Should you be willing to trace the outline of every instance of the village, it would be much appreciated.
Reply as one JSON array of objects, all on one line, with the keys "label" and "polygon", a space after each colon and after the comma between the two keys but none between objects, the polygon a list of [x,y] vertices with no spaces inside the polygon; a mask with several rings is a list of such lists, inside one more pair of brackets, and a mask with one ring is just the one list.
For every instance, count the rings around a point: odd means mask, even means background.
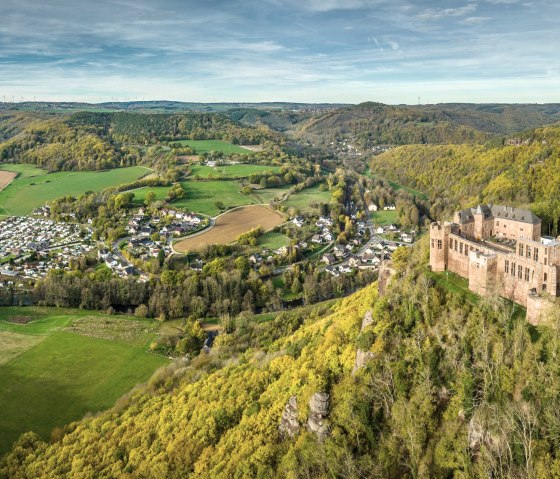
[{"label": "village", "polygon": [[91,228],[78,225],[55,222],[49,219],[29,217],[10,217],[0,221],[0,275],[4,276],[37,279],[45,277],[51,269],[69,269],[70,261],[92,250],[94,247],[91,243]]}]

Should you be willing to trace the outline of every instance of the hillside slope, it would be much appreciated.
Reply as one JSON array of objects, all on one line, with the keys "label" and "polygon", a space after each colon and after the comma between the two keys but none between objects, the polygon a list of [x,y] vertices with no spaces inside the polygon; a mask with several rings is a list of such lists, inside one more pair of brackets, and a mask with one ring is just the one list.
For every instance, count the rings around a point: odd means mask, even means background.
[{"label": "hillside slope", "polygon": [[560,215],[560,127],[547,127],[534,130],[521,136],[528,144],[517,146],[506,146],[492,147],[476,145],[410,145],[399,147],[371,159],[371,171],[381,176],[427,193],[432,199],[432,213],[435,218],[448,215],[459,207],[474,206],[480,202],[489,202],[530,206],[542,218],[546,228],[551,234],[558,234],[558,222]]},{"label": "hillside slope", "polygon": [[[509,305],[497,299],[469,303],[458,293],[447,293],[435,286],[425,270],[427,246],[425,241],[412,253],[396,254],[400,280],[394,281],[386,296],[378,299],[376,283],[338,303],[330,311],[324,307],[280,314],[273,322],[256,323],[247,318],[237,321],[235,333],[221,336],[214,354],[164,371],[109,411],[68,426],[65,431],[57,431],[50,446],[30,434],[23,435],[0,466],[0,478],[104,477],[283,478],[373,477],[560,477],[560,419],[557,400],[560,390],[558,371],[560,317],[549,318],[550,325],[534,329]],[[282,420],[294,437],[279,432]],[[324,432],[322,441],[306,425]],[[366,367],[353,371],[357,357]]]},{"label": "hillside slope", "polygon": [[301,123],[294,131],[294,135],[298,138],[310,141],[316,145],[324,145],[341,138],[351,138],[356,146],[364,150],[380,144],[400,145],[409,144],[440,144],[485,142],[497,136],[506,135],[560,121],[560,104],[540,105],[457,104],[419,105],[388,105],[369,102],[319,115]]}]

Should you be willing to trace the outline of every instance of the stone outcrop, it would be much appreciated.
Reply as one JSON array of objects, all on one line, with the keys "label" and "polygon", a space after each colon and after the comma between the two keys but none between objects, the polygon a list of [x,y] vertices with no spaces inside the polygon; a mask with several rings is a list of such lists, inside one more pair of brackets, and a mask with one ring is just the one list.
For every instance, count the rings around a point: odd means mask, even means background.
[{"label": "stone outcrop", "polygon": [[396,273],[394,269],[391,261],[383,261],[380,268],[378,276],[378,293],[380,297],[385,295],[389,284],[391,280]]},{"label": "stone outcrop", "polygon": [[[352,372],[352,377],[361,368],[365,367],[367,363],[374,357],[373,353],[368,351],[364,351],[361,349],[357,349],[356,355],[355,362]],[[362,321],[360,332],[373,323],[373,318],[371,310],[368,310],[365,314]]]},{"label": "stone outcrop", "polygon": [[361,368],[365,367],[370,360],[374,358],[374,353],[368,351],[364,351],[359,348],[356,353],[355,363],[352,372],[353,377],[357,371]]},{"label": "stone outcrop", "polygon": [[372,312],[371,310],[368,310],[365,314],[363,318],[360,331],[363,331],[365,328],[373,323],[373,319]]},{"label": "stone outcrop", "polygon": [[330,400],[330,394],[323,392],[319,392],[314,394],[313,395],[309,402],[310,413],[308,418],[307,427],[309,431],[316,434],[319,440],[325,439],[330,433],[329,427],[326,420],[329,414]]},{"label": "stone outcrop", "polygon": [[280,423],[279,428],[280,433],[285,437],[293,438],[298,434],[300,429],[300,425],[298,419],[298,409],[297,400],[296,396],[291,396],[289,400],[284,409],[281,419]]}]

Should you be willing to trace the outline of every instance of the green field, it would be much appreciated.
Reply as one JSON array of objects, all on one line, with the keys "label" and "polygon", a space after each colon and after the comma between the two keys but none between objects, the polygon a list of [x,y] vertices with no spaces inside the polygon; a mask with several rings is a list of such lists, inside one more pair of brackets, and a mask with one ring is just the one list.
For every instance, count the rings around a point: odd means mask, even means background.
[{"label": "green field", "polygon": [[215,152],[222,152],[225,154],[245,154],[250,155],[254,153],[253,151],[222,140],[180,140],[171,142],[173,143],[179,143],[185,146],[188,146],[194,149],[196,154],[200,155],[204,153]]},{"label": "green field", "polygon": [[264,248],[268,248],[274,250],[279,248],[290,244],[291,239],[279,232],[270,231],[270,232],[265,233],[258,238],[259,247]]},{"label": "green field", "polygon": [[330,192],[327,190],[321,192],[319,184],[310,188],[307,188],[290,196],[284,203],[285,206],[297,208],[301,213],[313,213],[317,214],[318,210],[315,205],[322,203],[329,203],[331,196]]},{"label": "green field", "polygon": [[397,210],[382,210],[380,211],[370,213],[370,217],[376,226],[384,226],[388,225],[395,224],[397,219]]},{"label": "green field", "polygon": [[[121,168],[100,172],[65,172],[47,173],[38,169],[41,173],[35,176],[29,176],[32,171],[28,165],[19,165],[24,167],[24,171],[13,182],[0,192],[0,216],[12,215],[19,216],[30,214],[33,210],[58,197],[69,195],[76,196],[87,191],[100,191],[106,188],[134,181],[147,174],[150,170],[143,167],[135,167]],[[8,165],[7,169],[18,165]]]},{"label": "green field", "polygon": [[148,192],[154,192],[156,196],[156,200],[164,201],[167,195],[167,193],[171,187],[163,186],[157,187],[146,187],[133,190],[134,196],[133,202],[139,204],[139,205],[143,204]]},{"label": "green field", "polygon": [[372,173],[368,168],[365,175],[375,179],[375,178],[380,179],[386,182],[390,185],[393,190],[397,191],[402,189],[410,193],[414,197],[418,197],[424,200],[429,200],[428,195],[418,190],[413,189],[405,186],[398,183],[379,176]]},{"label": "green field", "polygon": [[185,191],[185,198],[173,202],[173,207],[188,211],[193,211],[212,216],[218,215],[219,211],[215,204],[216,201],[220,201],[227,207],[232,207],[251,204],[256,204],[257,200],[251,195],[246,196],[240,193],[240,184],[235,181],[186,181],[181,183]]},{"label": "green field", "polygon": [[273,166],[246,164],[239,164],[235,165],[229,165],[212,167],[204,165],[192,165],[192,176],[197,176],[203,178],[215,177],[216,178],[245,178],[254,173],[267,173],[274,174],[280,171],[280,167]]},{"label": "green field", "polygon": [[47,173],[47,171],[38,167],[34,165],[26,164],[11,164],[5,163],[0,165],[0,170],[9,171],[19,173],[21,177],[25,178],[30,177],[43,175]]},{"label": "green field", "polygon": [[257,197],[262,204],[267,204],[276,198],[282,198],[284,194],[288,193],[291,187],[283,187],[275,188],[255,189],[252,194]]},{"label": "green field", "polygon": [[[148,343],[155,338],[158,323],[124,316],[105,316],[90,312],[31,307],[27,308],[0,308],[0,402],[2,409],[0,416],[0,454],[4,453],[21,433],[32,430],[39,434],[43,439],[48,439],[53,428],[62,426],[72,421],[79,419],[89,412],[95,412],[112,406],[117,399],[137,384],[146,381],[157,368],[167,363],[166,359],[146,352]],[[8,321],[19,315],[33,320],[27,324],[15,324]]]}]

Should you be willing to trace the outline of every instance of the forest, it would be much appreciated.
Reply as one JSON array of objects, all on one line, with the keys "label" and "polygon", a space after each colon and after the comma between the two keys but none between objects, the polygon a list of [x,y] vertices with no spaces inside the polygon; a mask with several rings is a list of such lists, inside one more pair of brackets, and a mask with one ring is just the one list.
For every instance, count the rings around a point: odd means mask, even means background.
[{"label": "forest", "polygon": [[[0,464],[0,477],[179,477],[283,477],[290,478],[365,477],[441,478],[492,477],[560,478],[558,394],[558,356],[560,352],[560,317],[556,313],[541,326],[533,328],[507,302],[493,297],[473,303],[436,285],[426,272],[427,240],[415,248],[398,252],[394,264],[398,279],[379,297],[376,282],[343,300],[282,313],[265,322],[252,322],[248,316],[237,317],[228,333],[217,338],[214,354],[176,362],[155,374],[149,382],[121,399],[112,410],[77,422],[53,433],[50,443],[41,442],[33,433],[24,434]],[[307,426],[317,392],[328,399],[323,421],[327,431],[320,440]],[[281,432],[282,417],[291,396],[297,405],[294,420],[299,425],[291,436]]]},{"label": "forest", "polygon": [[560,199],[560,127],[551,126],[533,130],[519,136],[528,143],[519,146],[505,145],[494,147],[479,145],[409,145],[398,147],[371,159],[371,169],[382,176],[427,193],[432,201],[432,217],[438,219],[453,212],[460,207],[476,206],[479,201],[511,205],[530,206],[543,221],[545,234],[559,235]]}]

